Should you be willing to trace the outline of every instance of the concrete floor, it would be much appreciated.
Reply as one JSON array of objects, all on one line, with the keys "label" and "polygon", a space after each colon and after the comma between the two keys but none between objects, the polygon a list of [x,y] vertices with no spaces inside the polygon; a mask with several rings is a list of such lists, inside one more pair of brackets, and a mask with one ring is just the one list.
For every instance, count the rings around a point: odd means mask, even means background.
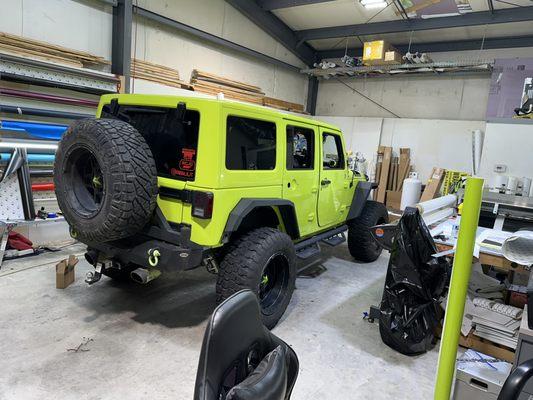
[{"label": "concrete floor", "polygon": [[[83,248],[78,245],[64,250],[62,254],[54,253],[4,263],[0,272],[0,399],[40,399],[47,398],[70,399],[192,399],[198,358],[206,321],[215,306],[214,286],[216,278],[202,269],[163,277],[146,286],[116,283],[107,278],[89,288],[82,280],[89,267],[83,259],[76,268],[76,282],[65,290],[55,290],[54,264],[70,252],[81,253]],[[352,262],[345,244],[333,249],[323,246],[326,272],[314,279],[298,278],[296,290],[287,312],[274,332],[295,348],[300,360],[300,372],[292,399],[428,399],[432,397],[438,349],[417,357],[406,357],[386,347],[381,341],[377,325],[362,320],[362,313],[380,300],[388,258],[388,253],[372,264],[357,264]],[[86,342],[77,352],[71,350]]]}]

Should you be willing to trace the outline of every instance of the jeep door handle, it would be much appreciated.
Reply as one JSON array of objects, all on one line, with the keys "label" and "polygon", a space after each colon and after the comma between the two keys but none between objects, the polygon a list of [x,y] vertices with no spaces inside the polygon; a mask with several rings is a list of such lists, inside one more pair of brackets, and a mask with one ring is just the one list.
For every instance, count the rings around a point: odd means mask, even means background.
[{"label": "jeep door handle", "polygon": [[323,186],[328,185],[332,182],[328,179],[324,179],[321,181],[321,185]]}]

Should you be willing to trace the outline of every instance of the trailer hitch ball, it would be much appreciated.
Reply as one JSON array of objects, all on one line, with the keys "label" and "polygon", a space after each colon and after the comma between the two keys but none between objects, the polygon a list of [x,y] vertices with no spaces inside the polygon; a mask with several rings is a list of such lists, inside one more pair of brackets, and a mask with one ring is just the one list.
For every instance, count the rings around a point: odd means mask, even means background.
[{"label": "trailer hitch ball", "polygon": [[160,250],[156,248],[154,249],[149,249],[148,252],[148,262],[151,267],[155,267],[158,265],[159,259],[161,255]]}]

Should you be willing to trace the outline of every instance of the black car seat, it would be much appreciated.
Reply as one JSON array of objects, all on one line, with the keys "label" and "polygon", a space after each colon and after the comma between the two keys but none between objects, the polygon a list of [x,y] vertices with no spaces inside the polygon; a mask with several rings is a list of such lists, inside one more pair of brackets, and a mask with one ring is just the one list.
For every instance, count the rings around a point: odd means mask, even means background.
[{"label": "black car seat", "polygon": [[[517,367],[507,378],[498,396],[498,400],[518,400],[521,396],[522,390],[530,378],[533,377],[533,359],[530,359],[517,366]],[[526,398],[527,396],[523,397]]]},{"label": "black car seat", "polygon": [[296,353],[284,342],[273,334],[262,324],[260,308],[256,297],[251,290],[242,290],[228,298],[215,309],[206,328],[199,361],[194,396],[194,400],[285,400],[289,399],[298,374],[299,364]]}]

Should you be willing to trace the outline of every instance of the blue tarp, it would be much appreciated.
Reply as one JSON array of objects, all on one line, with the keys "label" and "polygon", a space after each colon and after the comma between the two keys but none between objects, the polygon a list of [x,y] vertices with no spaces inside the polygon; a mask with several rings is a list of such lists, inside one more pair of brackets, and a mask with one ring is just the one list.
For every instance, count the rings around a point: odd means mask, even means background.
[{"label": "blue tarp", "polygon": [[20,121],[2,120],[0,123],[0,127],[5,130],[20,132],[24,132],[36,138],[43,139],[60,140],[62,135],[68,127],[67,125],[40,123]]}]

